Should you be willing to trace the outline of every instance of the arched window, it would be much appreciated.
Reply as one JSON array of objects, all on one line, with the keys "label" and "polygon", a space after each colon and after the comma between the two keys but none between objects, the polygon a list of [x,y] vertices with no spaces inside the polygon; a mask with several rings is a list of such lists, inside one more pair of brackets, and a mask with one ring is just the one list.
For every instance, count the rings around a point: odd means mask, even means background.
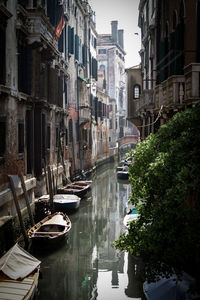
[{"label": "arched window", "polygon": [[138,99],[140,96],[140,85],[136,84],[135,86],[134,84],[133,93],[133,97],[134,99]]},{"label": "arched window", "polygon": [[100,65],[100,70],[105,70],[105,65]]}]

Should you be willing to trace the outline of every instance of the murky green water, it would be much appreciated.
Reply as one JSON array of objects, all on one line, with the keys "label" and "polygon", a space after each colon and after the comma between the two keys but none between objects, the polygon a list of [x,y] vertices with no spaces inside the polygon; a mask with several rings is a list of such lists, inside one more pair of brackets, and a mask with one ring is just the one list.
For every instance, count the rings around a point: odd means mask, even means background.
[{"label": "murky green water", "polygon": [[107,300],[141,299],[142,292],[142,288],[141,284],[138,280],[138,261],[131,257],[126,253],[119,253],[110,244],[119,237],[120,232],[124,231],[123,223],[124,211],[130,191],[130,185],[117,182],[115,167],[112,165],[108,166],[99,172],[92,178],[93,182],[91,191],[85,199],[81,200],[81,205],[79,209],[76,213],[69,215],[72,223],[72,228],[67,239],[61,245],[55,249],[49,249],[38,252],[34,250],[34,255],[42,261],[41,267],[42,277],[39,282],[37,300],[59,300],[90,300],[94,299],[101,300]]}]

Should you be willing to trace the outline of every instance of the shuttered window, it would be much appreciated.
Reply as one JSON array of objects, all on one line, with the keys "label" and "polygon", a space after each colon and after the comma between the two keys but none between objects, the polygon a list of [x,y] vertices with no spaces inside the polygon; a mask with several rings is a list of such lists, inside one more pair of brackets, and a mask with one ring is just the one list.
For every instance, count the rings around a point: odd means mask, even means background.
[{"label": "shuttered window", "polygon": [[72,123],[72,119],[70,119],[69,122],[69,142],[71,143],[73,140],[73,130]]},{"label": "shuttered window", "polygon": [[18,153],[22,154],[23,152],[24,154],[24,123],[20,123],[22,122],[18,123]]},{"label": "shuttered window", "polygon": [[69,54],[74,54],[74,28],[71,28],[71,26],[68,26],[68,50]]},{"label": "shuttered window", "polygon": [[77,35],[75,35],[75,60],[79,61],[79,36]]},{"label": "shuttered window", "polygon": [[92,76],[96,81],[97,79],[97,60],[94,58],[92,58]]},{"label": "shuttered window", "polygon": [[85,44],[82,46],[82,55],[83,65],[86,66],[87,66],[87,48]]},{"label": "shuttered window", "polygon": [[0,156],[1,158],[4,154],[6,149],[6,119],[4,118],[0,118],[0,142],[1,140],[0,145]]}]

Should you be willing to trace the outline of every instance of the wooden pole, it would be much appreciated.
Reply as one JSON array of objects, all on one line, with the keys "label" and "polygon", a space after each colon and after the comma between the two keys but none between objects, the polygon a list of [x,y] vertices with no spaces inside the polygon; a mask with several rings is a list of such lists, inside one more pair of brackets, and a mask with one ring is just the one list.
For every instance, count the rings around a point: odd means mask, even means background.
[{"label": "wooden pole", "polygon": [[28,246],[29,242],[27,234],[24,223],[22,217],[20,207],[18,201],[14,184],[13,177],[12,175],[8,175],[10,181],[10,185],[14,200],[18,216],[21,228],[25,243],[26,246]]},{"label": "wooden pole", "polygon": [[47,160],[43,159],[43,164],[45,176],[45,180],[46,188],[47,195],[49,193],[48,182],[47,174],[46,169],[46,161]]},{"label": "wooden pole", "polygon": [[25,184],[24,179],[21,171],[19,174],[19,175],[21,182],[21,183],[23,190],[25,199],[28,212],[31,224],[31,226],[34,226],[35,225],[33,217],[31,210],[29,199]]},{"label": "wooden pole", "polygon": [[53,192],[52,185],[51,170],[49,165],[48,168],[48,178],[49,186],[50,198],[50,202],[51,210],[53,211],[54,210],[53,199]]},{"label": "wooden pole", "polygon": [[57,191],[56,192],[55,183],[55,178],[53,170],[53,167],[51,171],[52,179],[52,184],[53,194],[55,195]]}]

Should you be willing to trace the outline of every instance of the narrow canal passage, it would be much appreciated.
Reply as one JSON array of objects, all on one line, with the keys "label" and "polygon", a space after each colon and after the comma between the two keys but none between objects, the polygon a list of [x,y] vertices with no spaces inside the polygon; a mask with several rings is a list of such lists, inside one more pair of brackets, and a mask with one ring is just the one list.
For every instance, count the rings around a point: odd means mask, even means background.
[{"label": "narrow canal passage", "polygon": [[67,239],[57,248],[53,250],[49,249],[33,254],[42,261],[41,267],[42,277],[39,282],[37,300],[90,300],[94,299],[101,300],[123,300],[128,298],[135,299],[142,299],[142,287],[137,275],[138,270],[137,261],[126,253],[121,253],[111,246],[112,242],[117,239],[124,228],[123,227],[123,218],[126,205],[130,192],[130,188],[129,184],[119,183],[116,177],[116,170],[114,165],[110,164],[105,166],[103,170],[98,171],[92,178],[93,182],[91,190],[85,199],[81,200],[81,204],[79,209],[76,213],[69,215],[72,223],[72,228]]}]

